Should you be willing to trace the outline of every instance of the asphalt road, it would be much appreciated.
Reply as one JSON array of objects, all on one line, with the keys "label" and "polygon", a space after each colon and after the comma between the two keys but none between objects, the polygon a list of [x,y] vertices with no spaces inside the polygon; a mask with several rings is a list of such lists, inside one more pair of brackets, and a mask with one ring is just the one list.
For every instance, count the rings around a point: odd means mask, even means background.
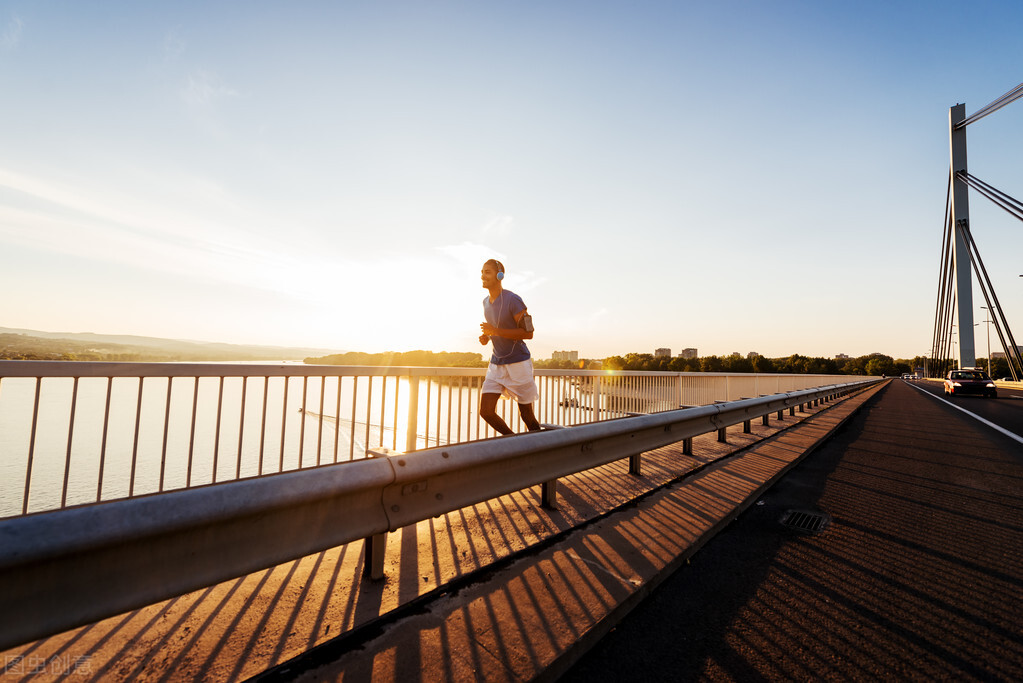
[{"label": "asphalt road", "polygon": [[[962,411],[966,410],[1019,436],[1023,411],[1022,392],[1002,391],[1002,399],[954,399],[953,406],[926,393],[941,393],[939,383],[892,381],[821,447],[775,485],[743,515],[711,541],[562,677],[561,681],[783,681],[800,680],[1023,681],[1023,465],[1023,443]],[[790,509],[812,513],[827,523],[819,532],[801,531],[781,523]]]},{"label": "asphalt road", "polygon": [[1023,435],[1023,390],[998,388],[998,399],[993,399],[976,396],[967,396],[953,397],[944,395],[943,386],[940,382],[928,381],[910,381],[909,385],[930,393],[1018,435]]}]

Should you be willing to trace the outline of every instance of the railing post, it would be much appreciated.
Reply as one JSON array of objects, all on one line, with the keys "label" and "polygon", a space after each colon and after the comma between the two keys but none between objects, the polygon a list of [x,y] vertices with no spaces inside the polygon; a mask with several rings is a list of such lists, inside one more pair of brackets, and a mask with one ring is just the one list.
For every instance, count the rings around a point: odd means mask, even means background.
[{"label": "railing post", "polygon": [[641,475],[642,459],[642,454],[636,454],[629,457],[629,474],[639,476]]},{"label": "railing post", "polygon": [[717,430],[718,435],[717,440],[722,443],[727,443],[726,434],[726,428],[722,427]]},{"label": "railing post", "polygon": [[683,440],[683,455],[687,455],[691,456],[693,452],[693,441],[692,436]]},{"label": "railing post", "polygon": [[417,450],[418,411],[419,378],[411,374],[408,376],[409,390],[409,400],[407,418],[407,432],[405,452],[411,452]]}]

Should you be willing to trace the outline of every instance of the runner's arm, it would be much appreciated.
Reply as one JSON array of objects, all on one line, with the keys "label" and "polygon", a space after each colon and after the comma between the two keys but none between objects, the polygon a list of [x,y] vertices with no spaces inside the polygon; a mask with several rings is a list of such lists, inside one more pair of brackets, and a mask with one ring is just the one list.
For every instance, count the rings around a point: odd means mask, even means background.
[{"label": "runner's arm", "polygon": [[[533,338],[533,332],[524,330],[520,327],[510,328],[497,328],[487,322],[481,323],[481,342],[483,336],[498,336],[515,340],[528,340]],[[524,309],[513,316],[517,324],[522,320],[523,316],[527,315],[527,310]]]}]

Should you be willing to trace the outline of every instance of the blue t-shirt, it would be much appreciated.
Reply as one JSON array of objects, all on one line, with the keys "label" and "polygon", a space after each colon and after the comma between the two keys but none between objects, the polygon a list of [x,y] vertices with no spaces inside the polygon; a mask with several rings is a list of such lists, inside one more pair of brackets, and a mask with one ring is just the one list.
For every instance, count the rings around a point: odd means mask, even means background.
[{"label": "blue t-shirt", "polygon": [[[526,309],[524,302],[518,295],[505,288],[493,303],[488,296],[484,297],[483,302],[484,313],[486,321],[496,328],[506,329],[518,327],[515,317],[518,313]],[[523,361],[530,358],[530,352],[523,340],[514,340],[495,335],[491,337],[493,352],[490,363],[500,365],[509,364]]]}]

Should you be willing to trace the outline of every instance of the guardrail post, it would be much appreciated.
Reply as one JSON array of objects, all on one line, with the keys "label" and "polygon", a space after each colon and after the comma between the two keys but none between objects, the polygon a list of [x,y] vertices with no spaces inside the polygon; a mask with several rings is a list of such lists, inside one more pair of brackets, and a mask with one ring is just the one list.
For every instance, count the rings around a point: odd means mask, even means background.
[{"label": "guardrail post", "polygon": [[[364,539],[364,559],[363,576],[373,580],[379,580],[385,577],[384,566],[387,538],[387,531]],[[372,458],[387,458],[401,454],[386,447],[367,450],[367,457]],[[410,396],[410,405],[412,400]]]},{"label": "guardrail post", "polygon": [[743,423],[743,433],[744,433],[748,434],[752,432],[751,425],[751,420],[745,420]]},{"label": "guardrail post", "polygon": [[386,533],[376,534],[365,539],[365,555],[363,572],[364,576],[374,580],[378,580],[384,578],[384,563],[387,537]]},{"label": "guardrail post", "polygon": [[791,416],[795,416],[795,406],[793,406],[789,408],[789,415]]},{"label": "guardrail post", "polygon": [[765,426],[769,426],[769,414],[764,414],[762,417],[762,425]]},{"label": "guardrail post", "polygon": [[557,479],[542,482],[541,487],[541,503],[544,508],[551,509],[557,509]]},{"label": "guardrail post", "polygon": [[641,475],[642,454],[636,454],[629,457],[629,474],[638,476]]},{"label": "guardrail post", "polygon": [[777,419],[780,421],[784,420],[784,409],[780,409],[777,413]]},{"label": "guardrail post", "polygon": [[726,434],[726,428],[723,427],[718,429],[718,434],[717,441],[723,443],[727,443]]},{"label": "guardrail post", "polygon": [[692,436],[683,440],[683,455],[687,455],[691,456],[693,452],[693,441]]}]

